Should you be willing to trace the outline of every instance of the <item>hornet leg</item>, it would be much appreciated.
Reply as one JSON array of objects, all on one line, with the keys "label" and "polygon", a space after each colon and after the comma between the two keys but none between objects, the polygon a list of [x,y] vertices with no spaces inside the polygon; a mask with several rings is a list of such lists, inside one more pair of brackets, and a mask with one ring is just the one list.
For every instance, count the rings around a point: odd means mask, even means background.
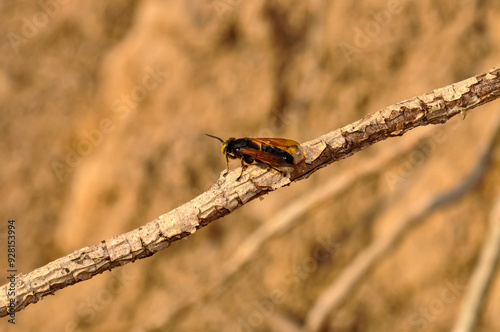
[{"label": "hornet leg", "polygon": [[242,169],[240,174],[236,180],[237,181],[239,181],[241,177],[243,175],[244,169],[245,171],[248,166],[244,164],[244,160],[242,158],[241,160],[241,167]]}]

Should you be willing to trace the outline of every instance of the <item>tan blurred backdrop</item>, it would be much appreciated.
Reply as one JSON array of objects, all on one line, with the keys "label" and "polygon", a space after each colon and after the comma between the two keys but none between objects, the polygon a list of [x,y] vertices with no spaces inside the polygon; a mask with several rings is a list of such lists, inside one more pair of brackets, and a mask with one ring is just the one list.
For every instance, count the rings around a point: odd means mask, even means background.
[{"label": "tan blurred backdrop", "polygon": [[[383,107],[478,74],[500,64],[500,3],[496,1],[412,1],[398,0],[332,1],[103,1],[42,0],[1,2],[0,111],[1,140],[0,193],[1,276],[5,276],[7,219],[16,218],[17,268],[23,274],[80,248],[133,229],[182,204],[210,188],[226,165],[218,142],[203,135],[283,137],[303,142],[343,126]],[[474,110],[463,120],[457,117],[444,125],[417,129],[400,138],[390,139],[317,172],[308,179],[259,199],[153,256],[66,288],[17,313],[15,326],[0,320],[0,331],[277,331],[284,321],[301,327],[316,299],[364,247],[391,230],[419,200],[449,189],[471,171],[496,125],[500,103],[494,102]],[[462,303],[465,286],[474,266],[487,229],[487,219],[498,189],[498,157],[494,157],[482,181],[462,198],[426,218],[371,270],[327,321],[326,331],[450,331]],[[287,230],[267,240],[246,266],[172,322],[169,317],[219,276],[221,267],[251,233],[326,183],[342,178],[361,165],[370,163],[416,135],[426,137],[410,151],[395,158],[373,174],[354,180],[346,189],[317,203]],[[477,331],[499,331],[500,281],[497,276]],[[445,291],[453,300],[439,302]]]}]

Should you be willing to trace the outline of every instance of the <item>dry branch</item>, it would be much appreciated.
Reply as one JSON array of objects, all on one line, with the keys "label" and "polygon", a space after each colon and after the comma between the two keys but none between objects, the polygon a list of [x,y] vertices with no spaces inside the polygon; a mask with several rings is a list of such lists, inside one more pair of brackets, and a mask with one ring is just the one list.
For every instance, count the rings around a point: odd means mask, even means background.
[{"label": "dry branch", "polygon": [[377,142],[390,137],[403,135],[407,131],[416,127],[431,124],[444,123],[454,116],[496,99],[500,96],[500,69],[493,69],[488,72],[411,99],[387,107],[362,119],[303,144],[308,159],[296,167],[292,173],[285,177],[277,172],[266,170],[258,166],[250,167],[239,182],[235,180],[239,174],[239,170],[230,171],[226,177],[222,177],[206,192],[187,203],[134,230],[103,241],[96,245],[76,250],[71,254],[56,260],[27,274],[16,275],[15,296],[8,296],[9,284],[3,285],[0,289],[0,316],[8,315],[10,298],[14,300],[12,309],[19,311],[31,303],[35,303],[58,290],[90,278],[107,270],[150,256],[167,247],[172,243],[193,233],[200,228],[230,213],[253,199],[298,180],[305,179],[317,170],[337,160],[345,158]]}]

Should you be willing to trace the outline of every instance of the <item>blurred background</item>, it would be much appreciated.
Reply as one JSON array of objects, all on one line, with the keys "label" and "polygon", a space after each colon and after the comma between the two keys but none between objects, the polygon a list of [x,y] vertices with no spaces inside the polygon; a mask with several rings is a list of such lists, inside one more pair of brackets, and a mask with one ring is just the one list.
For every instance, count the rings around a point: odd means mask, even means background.
[{"label": "blurred background", "polygon": [[[132,230],[186,202],[210,188],[226,165],[218,142],[205,136],[204,132],[223,137],[282,137],[304,142],[345,125],[388,105],[476,75],[500,64],[500,3],[496,1],[367,0],[363,1],[265,1],[219,0],[190,3],[179,1],[40,1],[0,1],[2,38],[0,64],[1,155],[0,266],[6,266],[7,219],[16,218],[17,270],[25,274],[77,249]],[[1,331],[297,331],[305,327],[325,290],[335,287],[346,292],[322,319],[322,331],[450,331],[458,315],[468,283],[488,231],[488,218],[497,196],[500,171],[497,145],[490,138],[498,131],[499,103],[494,101],[469,113],[464,121],[458,116],[443,125],[418,128],[401,137],[387,140],[317,172],[309,178],[272,193],[211,224],[160,253],[64,289],[17,313],[15,326],[2,319]],[[349,287],[341,277],[363,253],[408,220],[408,214],[422,213]],[[426,212],[424,204],[466,180],[488,146],[493,153],[475,184],[440,209]],[[495,276],[476,331],[500,331],[500,277]],[[247,239],[258,241],[253,251]],[[273,222],[282,225],[267,233]],[[0,271],[4,282],[7,267]]]}]

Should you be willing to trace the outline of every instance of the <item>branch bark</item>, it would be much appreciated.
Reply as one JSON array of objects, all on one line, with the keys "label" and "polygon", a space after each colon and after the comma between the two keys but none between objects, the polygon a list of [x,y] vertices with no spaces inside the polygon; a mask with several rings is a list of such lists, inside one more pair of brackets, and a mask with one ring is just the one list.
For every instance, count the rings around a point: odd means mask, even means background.
[{"label": "branch bark", "polygon": [[[302,144],[307,159],[299,164],[289,175],[283,176],[278,172],[251,165],[239,181],[235,181],[241,170],[231,170],[226,177],[221,177],[209,190],[183,205],[134,230],[103,241],[96,245],[82,248],[54,261],[27,274],[16,275],[14,295],[8,295],[11,291],[11,283],[0,286],[0,317],[9,315],[9,310],[19,311],[31,303],[35,303],[58,290],[90,278],[107,270],[150,256],[167,247],[172,243],[191,234],[215,220],[219,219],[252,200],[293,182],[306,178],[319,169],[333,162],[347,157],[377,142],[393,136],[400,136],[409,130],[423,125],[444,123],[459,113],[465,114],[469,110],[496,99],[500,96],[500,69],[495,68],[486,73],[480,74],[465,80],[389,106],[358,121]],[[15,300],[9,308],[10,299]]]}]

